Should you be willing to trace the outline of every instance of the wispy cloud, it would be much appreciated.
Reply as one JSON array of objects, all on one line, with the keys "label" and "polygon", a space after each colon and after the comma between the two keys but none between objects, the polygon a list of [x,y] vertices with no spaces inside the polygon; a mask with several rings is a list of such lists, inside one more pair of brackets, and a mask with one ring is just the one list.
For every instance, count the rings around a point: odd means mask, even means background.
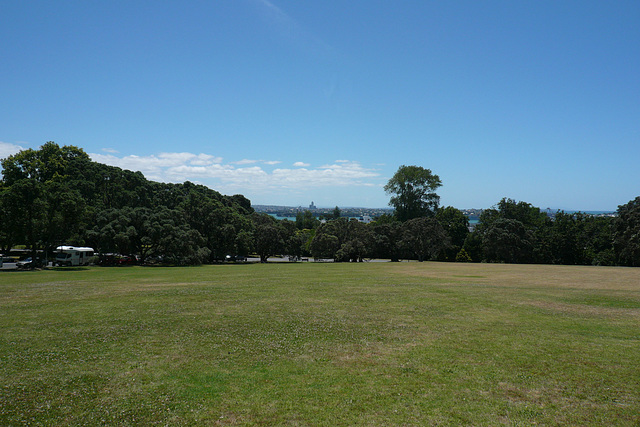
[{"label": "wispy cloud", "polygon": [[242,160],[231,162],[231,164],[240,165],[244,165],[260,163],[267,165],[273,165],[281,163],[280,161],[263,160],[247,159],[242,159]]},{"label": "wispy cloud", "polygon": [[311,165],[308,163],[306,163],[299,161],[293,164],[294,167],[308,167]]},{"label": "wispy cloud", "polygon": [[258,8],[260,14],[267,24],[276,32],[293,44],[298,46],[301,50],[315,52],[325,54],[333,54],[334,49],[318,37],[310,32],[296,21],[295,19],[271,1],[267,0],[257,0],[253,2]]},{"label": "wispy cloud", "polygon": [[242,160],[234,162],[231,163],[239,165],[251,164],[254,164],[260,161],[256,160],[248,159],[242,159]]}]

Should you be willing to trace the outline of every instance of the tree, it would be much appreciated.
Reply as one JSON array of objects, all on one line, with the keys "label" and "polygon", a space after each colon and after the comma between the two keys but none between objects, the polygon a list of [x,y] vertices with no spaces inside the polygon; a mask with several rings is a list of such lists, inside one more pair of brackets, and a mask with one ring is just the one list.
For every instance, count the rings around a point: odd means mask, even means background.
[{"label": "tree", "polygon": [[366,226],[355,219],[349,220],[345,216],[320,225],[317,229],[310,246],[311,252],[315,258],[333,258],[336,262],[352,260],[359,261],[365,256],[365,252],[372,246],[372,240]]},{"label": "tree", "polygon": [[434,218],[426,218],[415,218],[408,221],[403,224],[403,245],[409,253],[413,254],[420,262],[431,259],[437,256],[441,251],[449,246],[449,239],[442,225]]},{"label": "tree", "polygon": [[204,240],[198,231],[193,229],[186,223],[183,212],[179,210],[163,207],[151,213],[149,220],[145,222],[145,236],[141,239],[143,244],[151,248],[153,255],[162,256],[167,264],[188,265],[199,264],[205,261],[209,255],[209,249],[204,246]]},{"label": "tree", "polygon": [[341,218],[342,213],[338,206],[336,206],[331,213],[324,213],[319,216],[320,220],[324,220],[328,221],[335,220]]},{"label": "tree", "polygon": [[[484,260],[496,262],[519,263],[548,262],[550,249],[544,244],[548,239],[548,233],[550,225],[550,220],[546,213],[526,202],[517,202],[513,199],[503,198],[494,208],[483,211],[480,217],[480,221],[473,233],[480,237],[482,241]],[[472,258],[477,261],[473,248],[465,245],[466,250]]]},{"label": "tree", "polygon": [[333,219],[339,219],[341,216],[341,211],[338,206],[336,206],[333,211]]},{"label": "tree", "polygon": [[445,230],[450,239],[451,245],[449,248],[442,252],[442,256],[441,260],[448,261],[454,261],[461,249],[469,232],[469,219],[463,212],[450,206],[439,210],[438,211],[436,217]]},{"label": "tree", "polygon": [[464,263],[472,262],[472,258],[470,256],[465,250],[463,247],[457,254],[455,260],[457,262],[466,262]]},{"label": "tree", "polygon": [[320,232],[321,226],[318,234],[317,232],[310,245],[310,250],[315,259],[324,258],[326,259],[331,258],[335,258],[336,254],[340,248],[340,243],[338,237],[332,234]]},{"label": "tree", "polygon": [[499,218],[491,224],[483,235],[483,244],[486,260],[492,262],[517,263],[533,263],[533,232],[529,230],[519,220],[511,219]]},{"label": "tree", "polygon": [[389,205],[395,207],[395,215],[400,221],[404,222],[414,218],[423,217],[431,217],[435,215],[439,202],[439,197],[434,191],[442,185],[440,178],[429,170],[418,166],[408,166],[402,165],[384,187],[385,191],[389,194],[393,195],[390,200]]},{"label": "tree", "polygon": [[618,258],[620,264],[628,266],[640,266],[640,196],[626,204],[618,207],[618,216],[615,222],[615,230],[614,245]]},{"label": "tree", "polygon": [[346,232],[343,236],[340,249],[336,253],[336,261],[343,261],[362,262],[365,257],[372,252],[373,240],[369,227],[355,219],[351,219],[345,223],[344,221],[337,221],[335,222],[343,224]]},{"label": "tree", "polygon": [[[36,257],[37,251],[41,246],[45,233],[44,229],[48,207],[44,195],[44,185],[34,179],[20,179],[3,191],[2,198],[2,207],[11,220],[2,227],[11,227],[14,233],[13,238],[16,239],[9,242],[12,244],[24,244],[31,249],[31,255],[34,260]],[[31,263],[34,268],[36,263]]]},{"label": "tree", "polygon": [[295,223],[298,230],[309,229],[313,229],[317,227],[320,222],[313,214],[310,210],[305,210],[302,212],[297,212],[296,217]]},{"label": "tree", "polygon": [[484,259],[483,252],[482,239],[482,235],[478,231],[474,231],[469,233],[466,237],[462,248],[465,252],[471,259],[472,262],[480,262]]},{"label": "tree", "polygon": [[210,259],[239,251],[246,252],[252,247],[253,225],[249,217],[253,211],[250,201],[241,195],[225,196],[207,187],[187,182],[183,184],[167,184],[148,181],[141,173],[93,162],[82,149],[71,146],[60,147],[53,142],[47,142],[37,150],[24,150],[2,160],[2,178],[0,182],[0,218],[4,227],[0,232],[0,245],[5,253],[15,245],[25,245],[32,249],[33,256],[42,248],[46,253],[60,244],[84,245],[89,244],[100,252],[134,253],[144,258],[150,255],[158,255],[175,264],[200,263],[206,255]]},{"label": "tree", "polygon": [[398,262],[401,254],[401,248],[400,244],[402,237],[402,223],[394,219],[393,221],[386,221],[381,222],[377,221],[370,225],[372,232],[372,246],[371,250],[374,257],[381,258],[388,258],[393,262]]},{"label": "tree", "polygon": [[53,142],[47,142],[38,150],[28,149],[10,156],[2,160],[2,204],[4,215],[9,216],[9,223],[3,225],[12,227],[14,231],[5,234],[6,244],[24,244],[30,247],[34,260],[39,249],[47,249],[56,243],[68,239],[78,231],[84,218],[84,205],[79,193],[68,185],[70,165],[75,161],[88,159],[88,155],[80,149],[70,146],[61,148]]},{"label": "tree", "polygon": [[255,227],[254,236],[254,247],[257,253],[260,257],[261,262],[266,263],[269,257],[277,254],[281,254],[285,249],[286,241],[288,237],[285,232],[285,227],[274,218],[267,214],[253,213],[252,218]]},{"label": "tree", "polygon": [[581,240],[583,220],[584,216],[581,214],[569,214],[562,212],[556,212],[554,219],[544,236],[543,245],[549,255],[545,261],[554,264],[575,265],[584,263],[584,253],[585,245]]}]

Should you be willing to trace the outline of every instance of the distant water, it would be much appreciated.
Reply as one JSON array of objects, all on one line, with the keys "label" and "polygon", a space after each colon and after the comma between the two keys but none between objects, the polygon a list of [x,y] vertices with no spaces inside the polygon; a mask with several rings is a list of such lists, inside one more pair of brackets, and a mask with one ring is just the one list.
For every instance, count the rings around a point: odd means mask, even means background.
[{"label": "distant water", "polygon": [[296,216],[289,216],[285,217],[283,216],[279,216],[275,214],[268,214],[278,220],[282,220],[287,219],[291,221],[295,221],[296,220]]},{"label": "distant water", "polygon": [[[568,210],[563,212],[568,214],[573,213],[583,213],[591,215],[598,215],[613,214],[616,212],[610,211],[578,211]],[[273,214],[268,214],[279,220],[287,219],[291,221],[295,221],[297,216],[288,216],[286,217]],[[478,224],[480,219],[470,219],[469,222],[471,224]],[[558,211],[550,211],[555,214]]]}]

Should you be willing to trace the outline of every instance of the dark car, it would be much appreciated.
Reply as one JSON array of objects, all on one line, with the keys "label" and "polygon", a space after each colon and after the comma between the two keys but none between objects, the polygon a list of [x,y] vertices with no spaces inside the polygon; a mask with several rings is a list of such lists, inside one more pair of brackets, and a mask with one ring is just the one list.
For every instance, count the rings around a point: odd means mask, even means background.
[{"label": "dark car", "polygon": [[225,257],[225,261],[230,262],[242,262],[246,261],[246,257],[242,255],[228,255]]}]

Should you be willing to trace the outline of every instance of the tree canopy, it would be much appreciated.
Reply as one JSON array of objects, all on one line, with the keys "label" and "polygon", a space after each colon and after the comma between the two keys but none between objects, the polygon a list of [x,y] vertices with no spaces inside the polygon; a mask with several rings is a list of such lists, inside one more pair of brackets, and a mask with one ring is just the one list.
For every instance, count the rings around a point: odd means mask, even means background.
[{"label": "tree canopy", "polygon": [[22,245],[32,250],[33,257],[40,250],[48,257],[57,246],[70,244],[79,245],[91,244],[100,252],[135,253],[141,257],[160,256],[174,264],[191,264],[209,261],[222,252],[235,252],[239,247],[238,234],[251,231],[253,226],[248,216],[253,210],[249,201],[242,195],[225,196],[207,187],[187,182],[180,184],[166,184],[149,181],[139,172],[133,172],[91,161],[89,157],[82,149],[71,146],[60,147],[53,142],[46,142],[39,150],[27,149],[2,160],[2,179],[0,183],[0,210],[4,226],[0,234],[0,247],[5,253],[15,245]]},{"label": "tree canopy", "polygon": [[494,207],[483,211],[475,230],[471,231],[468,219],[462,211],[452,207],[440,208],[436,190],[443,184],[428,168],[402,165],[384,188],[392,196],[390,204],[396,208],[394,215],[382,215],[369,225],[342,215],[338,206],[331,215],[318,219],[309,211],[300,212],[295,221],[277,220],[269,215],[255,213],[249,200],[241,195],[226,196],[205,186],[192,183],[171,184],[149,181],[142,174],[95,162],[80,148],[48,142],[37,150],[29,149],[3,159],[0,186],[0,252],[7,253],[16,246],[27,248],[34,257],[41,252],[48,258],[59,245],[91,246],[101,253],[132,255],[141,260],[156,260],[177,265],[219,262],[227,256],[257,254],[264,263],[273,255],[311,256],[339,261],[360,261],[370,258],[433,260],[447,261],[640,266],[640,197],[618,207],[617,216],[594,216],[583,213],[557,212],[553,217],[528,203],[503,197]]},{"label": "tree canopy", "polygon": [[403,222],[414,218],[423,217],[431,217],[435,215],[439,204],[439,197],[435,191],[442,186],[440,178],[429,169],[417,166],[410,166],[402,165],[384,187],[385,191],[392,196],[388,205],[395,207],[395,214],[398,219]]}]

